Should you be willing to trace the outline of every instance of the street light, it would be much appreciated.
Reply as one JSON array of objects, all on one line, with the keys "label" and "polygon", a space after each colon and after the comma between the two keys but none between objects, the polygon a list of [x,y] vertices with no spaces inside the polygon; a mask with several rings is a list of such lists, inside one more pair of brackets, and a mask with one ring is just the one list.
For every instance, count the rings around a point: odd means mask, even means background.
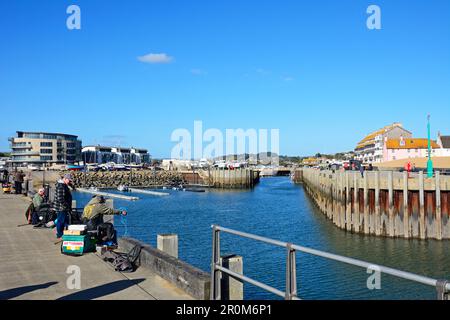
[{"label": "street light", "polygon": [[428,152],[427,171],[427,176],[428,178],[432,178],[433,176],[433,163],[431,157],[431,139],[430,120],[430,116],[429,114],[427,118],[428,120],[427,128],[428,132]]}]

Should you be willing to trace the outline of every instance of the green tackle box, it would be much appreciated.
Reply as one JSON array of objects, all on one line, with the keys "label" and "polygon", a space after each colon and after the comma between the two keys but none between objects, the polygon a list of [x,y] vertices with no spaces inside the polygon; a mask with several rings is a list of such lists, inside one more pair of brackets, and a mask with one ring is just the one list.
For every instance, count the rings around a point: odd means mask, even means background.
[{"label": "green tackle box", "polygon": [[74,255],[82,255],[87,252],[95,252],[95,240],[92,240],[89,235],[62,235],[61,251],[63,254]]}]

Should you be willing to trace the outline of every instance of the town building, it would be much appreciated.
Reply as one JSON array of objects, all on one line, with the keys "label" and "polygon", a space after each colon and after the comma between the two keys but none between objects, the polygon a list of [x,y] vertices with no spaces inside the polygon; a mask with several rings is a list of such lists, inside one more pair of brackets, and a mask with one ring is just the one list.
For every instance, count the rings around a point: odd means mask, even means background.
[{"label": "town building", "polygon": [[[401,137],[398,139],[390,139],[386,138],[385,141],[383,151],[383,162],[405,159],[409,159],[420,158],[428,157],[428,138],[407,138]],[[440,146],[433,139],[431,142],[431,156],[438,156],[438,151],[440,150]]]},{"label": "town building", "polygon": [[84,163],[91,163],[102,164],[110,162],[113,162],[117,164],[146,164],[150,163],[150,156],[147,149],[138,148],[130,147],[132,148],[122,147],[114,147],[95,145],[97,146],[86,146],[82,148],[82,158]]},{"label": "town building", "polygon": [[9,138],[11,150],[11,161],[13,165],[28,165],[32,164],[42,166],[42,165],[61,164],[73,164],[81,159],[81,142],[76,135],[57,133],[35,132],[16,131],[17,136]]},{"label": "town building", "polygon": [[393,123],[369,134],[363,139],[358,143],[355,149],[355,159],[363,162],[364,163],[381,163],[384,159],[384,143],[386,138],[391,139],[398,139],[401,137],[408,138],[412,138],[412,134],[409,130],[404,129],[402,123]]},{"label": "town building", "polygon": [[436,150],[436,156],[441,157],[450,157],[450,136],[442,136],[440,132],[438,132],[437,144],[439,145],[440,149]]}]

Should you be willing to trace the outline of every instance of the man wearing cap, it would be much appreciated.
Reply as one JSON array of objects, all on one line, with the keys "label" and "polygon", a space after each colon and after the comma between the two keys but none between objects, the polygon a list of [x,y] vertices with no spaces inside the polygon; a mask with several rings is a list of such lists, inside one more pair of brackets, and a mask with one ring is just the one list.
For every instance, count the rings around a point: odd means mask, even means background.
[{"label": "man wearing cap", "polygon": [[62,179],[58,180],[56,184],[55,192],[54,207],[57,212],[56,227],[57,233],[56,235],[58,239],[62,237],[65,227],[68,223],[68,217],[72,210],[72,196],[69,187],[72,181],[72,176],[69,174],[65,174]]}]

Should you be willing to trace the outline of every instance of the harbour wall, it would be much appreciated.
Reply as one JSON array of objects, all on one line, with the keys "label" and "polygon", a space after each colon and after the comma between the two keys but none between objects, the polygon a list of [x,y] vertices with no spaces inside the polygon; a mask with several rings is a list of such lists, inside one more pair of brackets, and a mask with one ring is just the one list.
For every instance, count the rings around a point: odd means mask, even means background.
[{"label": "harbour wall", "polygon": [[133,238],[124,237],[119,239],[119,245],[121,249],[127,252],[137,245],[141,246],[142,250],[141,251],[140,257],[137,262],[138,266],[143,266],[175,285],[193,297],[200,300],[210,300],[210,274],[194,267],[170,255],[147,244],[145,244]]},{"label": "harbour wall", "polygon": [[[132,187],[154,187],[180,185],[200,185],[218,188],[236,188],[245,189],[254,187],[259,181],[259,171],[247,168],[240,168],[232,170],[213,168],[215,169],[188,171],[156,171],[144,170],[122,171],[104,171],[92,172],[70,171],[73,177],[74,186],[78,188],[88,188],[92,187],[103,188],[115,188],[120,185],[124,185]],[[46,183],[52,185],[67,172],[63,171],[53,172],[35,172],[31,178],[33,187],[36,189]]]},{"label": "harbour wall", "polygon": [[294,182],[303,183],[305,189],[323,213],[339,228],[351,232],[377,236],[441,240],[450,238],[449,203],[450,205],[450,176],[445,176],[436,171],[434,178],[426,178],[423,172],[408,176],[408,172],[378,171],[366,171],[363,178],[359,172],[351,171],[332,171],[305,168],[297,169],[294,175]]},{"label": "harbour wall", "polygon": [[253,188],[259,181],[259,171],[247,168],[239,168],[232,170],[222,169],[218,168],[214,169],[208,171],[209,178],[206,179],[208,183],[211,187],[220,188],[233,188],[244,189]]},{"label": "harbour wall", "polygon": [[181,171],[185,181],[191,184],[198,184],[215,188],[227,188],[232,189],[236,188],[241,189],[247,189],[252,188],[259,182],[260,174],[258,170],[247,168],[237,168],[232,170],[221,168],[211,168],[209,169],[201,169],[193,171]]},{"label": "harbour wall", "polygon": [[74,186],[80,188],[80,187],[87,188],[91,187],[106,188],[114,188],[123,185],[135,187],[151,187],[167,185],[177,185],[186,183],[182,173],[174,171],[166,171],[134,170],[132,171],[121,171],[77,172],[71,172],[73,178]]}]

